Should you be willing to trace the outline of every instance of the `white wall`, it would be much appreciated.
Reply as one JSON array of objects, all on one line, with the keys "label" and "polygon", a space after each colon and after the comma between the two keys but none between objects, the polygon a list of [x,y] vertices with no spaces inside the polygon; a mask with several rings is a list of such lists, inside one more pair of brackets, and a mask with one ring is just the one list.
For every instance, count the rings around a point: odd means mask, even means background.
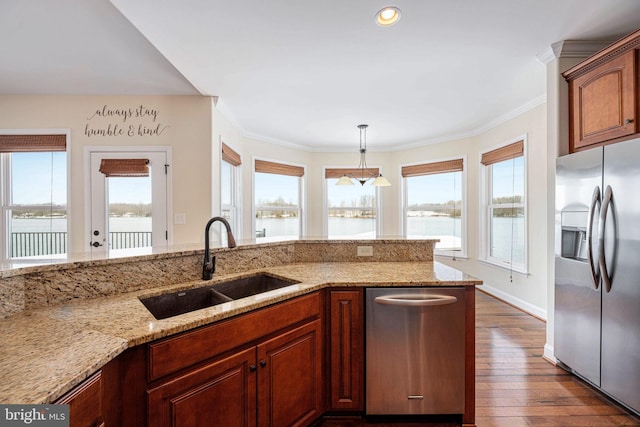
[{"label": "white wall", "polygon": [[[85,240],[86,225],[84,210],[86,206],[84,172],[84,148],[88,146],[171,146],[173,155],[171,170],[173,181],[173,212],[186,214],[187,224],[174,226],[173,244],[198,242],[203,240],[202,226],[209,216],[211,208],[211,178],[210,167],[211,147],[211,98],[198,96],[26,96],[2,95],[0,99],[0,129],[70,129],[70,184],[69,205],[70,227],[69,253],[80,253],[88,250]],[[141,106],[158,111],[156,119],[130,117],[126,121],[121,116],[102,117],[95,114],[97,110],[102,110],[105,105],[109,109],[135,109]],[[87,130],[105,129],[111,125],[112,129],[116,125],[125,130],[124,134],[112,136],[87,136]],[[137,135],[137,128],[140,124],[152,129],[160,124],[160,135]],[[129,126],[133,126],[133,136],[128,136]]]}]

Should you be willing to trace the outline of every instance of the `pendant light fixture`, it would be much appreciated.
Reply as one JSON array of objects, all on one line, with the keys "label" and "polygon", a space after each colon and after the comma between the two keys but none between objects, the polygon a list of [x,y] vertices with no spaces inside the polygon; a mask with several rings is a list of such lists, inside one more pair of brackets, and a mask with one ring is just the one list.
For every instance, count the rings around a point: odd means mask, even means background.
[{"label": "pendant light fixture", "polygon": [[354,185],[354,179],[359,182],[363,186],[369,179],[374,179],[371,185],[383,187],[392,185],[389,181],[379,173],[377,168],[372,170],[367,167],[366,160],[366,130],[368,126],[367,124],[362,124],[358,126],[360,133],[360,159],[359,164],[356,170],[353,174],[344,174],[336,183],[336,185]]}]

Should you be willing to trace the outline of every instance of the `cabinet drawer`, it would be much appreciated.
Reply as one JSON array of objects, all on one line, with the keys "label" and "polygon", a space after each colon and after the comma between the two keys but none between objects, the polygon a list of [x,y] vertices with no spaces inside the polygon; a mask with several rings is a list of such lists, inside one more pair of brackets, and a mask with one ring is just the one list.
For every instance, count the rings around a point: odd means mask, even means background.
[{"label": "cabinet drawer", "polygon": [[148,376],[151,381],[180,370],[273,333],[309,318],[319,316],[321,304],[319,292],[310,294],[232,318],[173,337],[149,344],[149,367]]}]

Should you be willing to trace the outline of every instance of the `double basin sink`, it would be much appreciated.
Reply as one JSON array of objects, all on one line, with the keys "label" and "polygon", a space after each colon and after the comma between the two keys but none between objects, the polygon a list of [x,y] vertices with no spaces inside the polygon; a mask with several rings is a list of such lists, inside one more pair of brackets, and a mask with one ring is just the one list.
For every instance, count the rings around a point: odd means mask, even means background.
[{"label": "double basin sink", "polygon": [[228,302],[237,300],[299,283],[294,280],[278,278],[262,273],[256,275],[231,280],[211,285],[190,289],[178,291],[151,297],[141,297],[140,300],[156,319],[163,319]]}]

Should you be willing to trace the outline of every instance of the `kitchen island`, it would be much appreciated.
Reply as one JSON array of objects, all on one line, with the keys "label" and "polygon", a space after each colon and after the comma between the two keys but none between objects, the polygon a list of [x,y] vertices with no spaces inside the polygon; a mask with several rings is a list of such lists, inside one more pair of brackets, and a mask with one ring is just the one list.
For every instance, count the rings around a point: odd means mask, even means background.
[{"label": "kitchen island", "polygon": [[[458,271],[433,261],[431,244],[427,241],[367,241],[366,245],[374,245],[376,256],[364,260],[334,253],[339,242],[297,242],[292,244],[252,245],[232,250],[219,249],[217,256],[220,267],[227,264],[207,285],[260,273],[293,280],[299,283],[276,290],[157,321],[140,302],[139,297],[198,287],[204,284],[202,280],[193,280],[148,288],[116,292],[101,297],[69,298],[65,303],[60,295],[54,296],[55,280],[51,280],[32,293],[36,295],[45,294],[56,303],[30,308],[9,316],[0,322],[0,373],[3,379],[0,389],[0,403],[51,403],[102,369],[105,375],[102,395],[117,394],[123,391],[146,392],[158,388],[160,383],[175,380],[172,374],[184,376],[186,366],[160,373],[155,378],[148,362],[150,345],[208,328],[254,316],[265,324],[273,323],[268,310],[273,314],[278,307],[306,297],[318,299],[310,315],[304,314],[300,319],[317,321],[318,345],[323,344],[317,354],[323,380],[322,390],[331,388],[328,379],[336,371],[330,362],[331,344],[331,291],[356,291],[365,287],[388,286],[443,286],[468,287],[465,347],[466,359],[467,403],[464,416],[464,425],[473,425],[474,343],[474,286],[481,282]],[[51,268],[55,273],[73,277],[73,272],[91,277],[91,273],[82,270],[91,267],[112,268],[114,263],[124,270],[131,283],[139,282],[140,269],[122,262],[98,261],[88,265],[78,264],[68,269]],[[171,255],[152,255],[150,260],[143,256],[138,261],[167,267]],[[316,418],[332,408],[331,399],[319,392],[320,403],[315,413]],[[273,330],[247,338],[247,345],[259,343],[278,329],[275,325]],[[207,363],[229,356],[231,349],[206,355]],[[179,265],[189,264],[191,258],[199,259],[201,253],[182,255]],[[201,368],[205,362],[196,357],[188,368]],[[31,281],[46,276],[42,269],[32,273]],[[255,256],[262,251],[278,254],[275,258]],[[104,404],[113,409],[114,400],[108,397]],[[121,380],[138,386],[123,388]],[[246,264],[269,264],[250,269]],[[147,414],[137,410],[137,417],[147,418]],[[340,245],[342,249],[350,253],[355,249]],[[292,326],[300,326],[303,322],[294,319]],[[233,350],[246,348],[244,342]],[[123,366],[124,361],[133,362],[132,366]],[[356,403],[353,409],[359,410],[362,404]],[[144,393],[138,397],[144,405]],[[228,264],[234,264],[237,271],[233,271]],[[347,261],[336,262],[338,256]],[[89,291],[80,289],[82,296]]]}]

